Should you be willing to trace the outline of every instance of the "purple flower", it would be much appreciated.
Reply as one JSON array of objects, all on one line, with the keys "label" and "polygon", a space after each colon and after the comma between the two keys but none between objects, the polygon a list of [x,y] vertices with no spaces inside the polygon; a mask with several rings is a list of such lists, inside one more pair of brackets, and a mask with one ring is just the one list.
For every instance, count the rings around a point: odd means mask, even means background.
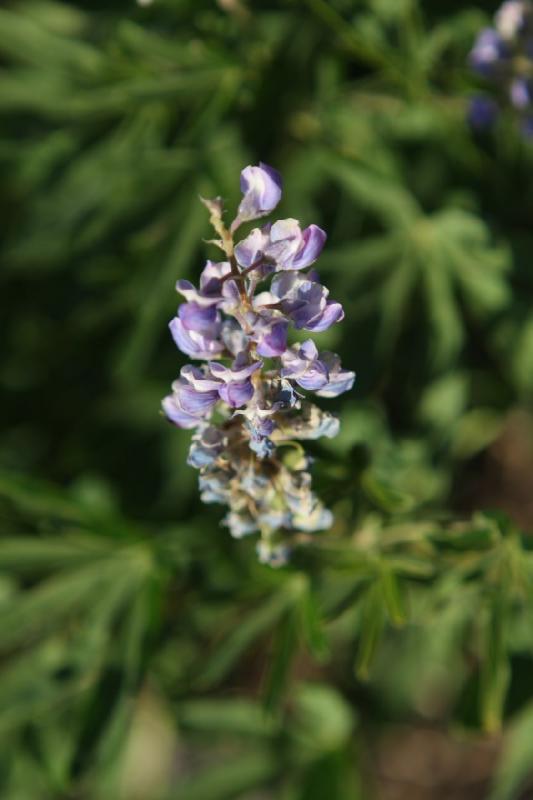
[{"label": "purple flower", "polygon": [[222,290],[224,283],[223,279],[231,272],[231,266],[229,262],[219,262],[207,261],[200,277],[200,287],[199,291],[189,280],[179,280],[176,284],[176,290],[186,298],[190,302],[194,302],[199,305],[206,306],[216,305],[222,300]]},{"label": "purple flower", "polygon": [[276,268],[282,270],[297,270],[306,268],[316,261],[322,251],[327,237],[325,232],[318,225],[311,225],[302,231],[297,220],[291,218],[275,222],[270,228],[269,241],[264,251],[266,256],[276,263]]},{"label": "purple flower", "polygon": [[276,428],[276,424],[270,415],[273,414],[271,410],[258,409],[254,410],[249,408],[245,412],[235,412],[241,415],[249,435],[249,447],[261,460],[268,457],[272,456],[275,450],[275,446],[271,440],[270,436]]},{"label": "purple flower", "polygon": [[327,385],[329,376],[326,365],[320,360],[318,351],[314,342],[309,339],[300,345],[296,345],[289,349],[282,357],[283,368],[281,373],[282,377],[294,380],[298,385],[307,390],[315,391],[321,389]]},{"label": "purple flower", "polygon": [[186,463],[198,469],[205,467],[214,463],[222,452],[227,444],[227,439],[219,428],[208,424],[202,424],[198,429],[197,433],[193,436],[188,458]]},{"label": "purple flower", "polygon": [[533,99],[533,85],[532,81],[521,77],[517,77],[512,82],[510,88],[510,100],[516,109],[523,110],[531,106]]},{"label": "purple flower", "polygon": [[[311,273],[304,277],[293,273],[287,273],[276,277],[272,282],[271,293],[279,303],[281,311],[289,316],[297,329],[304,329],[316,332],[324,331],[336,322],[344,319],[344,314],[341,304],[328,299],[329,291],[319,283],[317,273]],[[268,298],[263,297],[263,302]]]},{"label": "purple flower", "polygon": [[178,311],[178,316],[183,326],[189,331],[194,331],[212,339],[217,338],[221,329],[221,320],[220,315],[214,305],[208,306],[203,306],[199,305],[195,302],[190,302],[180,305]]},{"label": "purple flower", "polygon": [[220,363],[210,363],[209,368],[214,378],[219,380],[219,396],[231,407],[238,408],[249,402],[255,393],[251,379],[251,375],[263,366],[261,361],[254,361],[250,362],[246,353],[241,353],[237,356],[230,368]]},{"label": "purple flower", "polygon": [[239,308],[242,303],[242,297],[236,281],[232,280],[224,281],[222,288],[222,297],[219,304],[219,308],[227,314],[232,314]]},{"label": "purple flower", "polygon": [[[356,375],[341,368],[337,355],[319,352],[311,340],[287,348],[289,327],[321,332],[344,317],[341,305],[329,299],[329,291],[320,284],[316,273],[302,274],[321,254],[327,235],[315,224],[302,230],[298,221],[290,218],[256,228],[238,243],[233,235],[242,222],[262,217],[274,208],[281,198],[281,178],[276,171],[262,164],[245,168],[240,179],[244,195],[234,222],[226,228],[222,199],[203,200],[218,238],[213,242],[225,252],[227,261],[206,263],[197,288],[186,279],[177,282],[177,289],[185,298],[169,327],[178,347],[189,356],[209,362],[201,367],[186,365],[172,386],[172,394],[162,400],[166,417],[178,427],[195,429],[187,462],[198,469],[201,500],[225,504],[229,509],[224,521],[235,538],[260,531],[259,559],[278,567],[288,559],[290,531],[310,531],[327,528],[333,517],[311,490],[310,459],[294,440],[310,440],[338,434],[339,420],[306,400],[299,387],[332,398],[351,388]],[[269,290],[256,294],[257,285],[274,274]],[[263,359],[272,359],[265,367]]]},{"label": "purple flower", "polygon": [[209,372],[208,367],[199,368],[191,365],[187,365],[181,368],[180,374],[192,387],[196,392],[205,393],[216,391],[220,388],[221,382]]},{"label": "purple flower", "polygon": [[206,419],[219,399],[219,383],[214,381],[201,369],[187,365],[180,371],[180,378],[172,384],[172,395],[165,397],[162,403],[164,412],[168,419],[180,428],[191,428],[196,427]]},{"label": "purple flower", "polygon": [[265,250],[269,243],[269,234],[271,226],[270,224],[260,228],[254,228],[246,238],[236,245],[235,250],[235,256],[239,265],[244,268],[248,268],[255,264],[260,262],[264,256]]},{"label": "purple flower", "polygon": [[221,334],[221,338],[230,354],[235,357],[240,353],[247,350],[249,346],[250,338],[247,334],[245,334],[237,320],[229,318],[222,323]]},{"label": "purple flower", "polygon": [[222,400],[227,403],[231,408],[240,408],[252,399],[254,392],[252,381],[250,379],[240,382],[235,382],[224,384],[221,388],[219,393]]},{"label": "purple flower", "polygon": [[503,2],[495,17],[494,28],[486,28],[481,31],[470,54],[470,65],[480,74],[491,81],[498,94],[497,103],[488,98],[475,98],[471,101],[468,112],[468,119],[473,129],[480,130],[488,128],[493,124],[500,109],[511,108],[524,134],[528,136],[529,122],[527,118],[533,106],[533,2],[529,0],[509,0]]},{"label": "purple flower", "polygon": [[240,184],[241,190],[244,196],[239,206],[237,220],[237,224],[262,217],[271,212],[278,204],[281,198],[282,190],[282,180],[280,175],[275,169],[261,162],[258,166],[249,166],[242,170]]},{"label": "purple flower", "polygon": [[329,352],[323,352],[320,356],[320,360],[325,366],[328,372],[328,380],[327,384],[316,392],[318,396],[329,398],[336,397],[343,393],[352,389],[355,381],[355,375],[354,371],[342,370],[340,359],[336,354]]},{"label": "purple flower", "polygon": [[468,120],[473,129],[481,131],[490,128],[494,123],[497,117],[499,109],[495,101],[490,98],[480,96],[476,96],[470,100],[468,111]]},{"label": "purple flower", "polygon": [[355,373],[342,369],[339,357],[335,353],[327,352],[319,354],[315,344],[312,340],[307,340],[303,344],[294,346],[282,356],[282,376],[295,381],[298,385],[307,390],[315,391],[319,396],[331,398],[351,389],[355,380]]},{"label": "purple flower", "polygon": [[257,316],[253,324],[254,332],[251,337],[257,344],[257,354],[264,357],[276,357],[284,353],[287,347],[288,323],[286,319],[263,313]]},{"label": "purple flower", "polygon": [[507,59],[509,55],[507,47],[504,41],[498,32],[491,28],[485,28],[480,33],[470,54],[470,63],[473,69],[485,77],[489,77],[493,75],[496,69]]},{"label": "purple flower", "polygon": [[533,116],[528,116],[523,120],[521,128],[524,135],[528,138],[533,138]]},{"label": "purple flower", "polygon": [[179,317],[175,317],[169,324],[170,331],[177,346],[184,354],[196,359],[209,359],[219,356],[224,350],[224,345],[221,341],[209,337],[197,331],[191,330],[187,328]]},{"label": "purple flower", "polygon": [[318,258],[324,246],[327,237],[325,232],[318,226],[313,224],[302,231],[298,221],[291,218],[253,229],[245,239],[236,246],[235,253],[238,263],[245,268],[250,268],[253,264],[262,269],[262,277],[274,270],[299,270],[307,268]]}]

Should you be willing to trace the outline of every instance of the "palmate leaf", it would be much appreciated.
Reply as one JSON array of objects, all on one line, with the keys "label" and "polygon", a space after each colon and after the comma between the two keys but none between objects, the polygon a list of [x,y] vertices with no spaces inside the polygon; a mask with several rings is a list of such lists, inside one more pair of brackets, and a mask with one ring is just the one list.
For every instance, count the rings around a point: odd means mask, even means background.
[{"label": "palmate leaf", "polygon": [[[84,27],[88,26],[89,19],[78,12],[71,10],[70,16],[68,6],[50,4],[41,19],[31,13],[31,6],[36,10],[36,3],[29,3],[23,14],[7,9],[0,9],[0,52],[11,59],[34,66],[40,69],[44,61],[50,66],[74,70],[90,75],[97,75],[103,66],[104,56],[100,51],[82,39],[63,34],[82,33]],[[55,30],[59,24],[64,29],[61,33]],[[20,5],[24,12],[24,4]]]},{"label": "palmate leaf", "polygon": [[221,681],[234,666],[238,660],[255,639],[272,628],[294,602],[294,596],[291,590],[275,592],[268,597],[263,604],[249,613],[244,621],[236,621],[233,631],[208,659],[204,669],[198,679],[199,685],[205,687],[213,685]]},{"label": "palmate leaf", "polygon": [[[506,308],[511,297],[508,279],[510,255],[506,247],[493,245],[487,228],[478,217],[463,209],[447,208],[432,214],[424,214],[413,195],[399,183],[393,170],[378,171],[358,162],[331,158],[330,154],[324,154],[322,166],[326,174],[343,186],[357,204],[379,220],[386,230],[383,236],[353,248],[334,250],[328,255],[332,264],[341,265],[354,258],[348,281],[366,296],[373,296],[375,311],[380,319],[379,343],[382,354],[390,354],[415,307],[415,291],[421,295],[424,303],[421,317],[430,334],[430,354],[435,368],[441,368],[456,359],[465,339],[465,328],[459,298],[473,315],[482,322]],[[356,261],[359,253],[362,260],[360,269]]]},{"label": "palmate leaf", "polygon": [[[24,519],[25,531],[16,538],[0,538],[0,573],[14,576],[10,598],[3,608],[0,623],[0,651],[2,658],[0,701],[0,735],[12,736],[32,725],[36,735],[57,719],[71,713],[72,745],[59,772],[50,768],[50,780],[68,785],[72,770],[84,770],[91,760],[98,759],[101,764],[113,759],[123,745],[131,711],[129,697],[136,691],[145,669],[145,649],[160,611],[153,602],[166,571],[157,569],[155,551],[145,536],[119,516],[107,500],[102,503],[94,492],[75,488],[69,492],[55,490],[48,485],[3,474],[0,486],[4,516],[16,526]],[[95,728],[85,710],[90,697],[104,701],[105,711]],[[42,529],[37,537],[28,534],[35,524]],[[112,690],[109,675],[117,676]],[[89,733],[98,731],[94,740]],[[88,705],[96,710],[97,702]],[[85,755],[80,759],[80,746]]]},{"label": "palmate leaf", "polygon": [[5,650],[28,642],[35,638],[40,638],[64,623],[72,615],[98,597],[103,588],[118,572],[117,562],[104,564],[96,562],[58,576],[54,576],[26,593],[4,614],[0,624],[0,649]]}]

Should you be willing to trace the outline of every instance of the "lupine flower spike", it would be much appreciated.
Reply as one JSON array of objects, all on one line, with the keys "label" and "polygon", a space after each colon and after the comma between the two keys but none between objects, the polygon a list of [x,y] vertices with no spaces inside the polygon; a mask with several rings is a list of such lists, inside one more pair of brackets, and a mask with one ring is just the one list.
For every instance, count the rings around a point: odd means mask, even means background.
[{"label": "lupine flower spike", "polygon": [[485,28],[480,32],[470,55],[470,63],[473,69],[497,89],[497,98],[477,95],[471,102],[469,110],[469,118],[473,127],[479,129],[488,128],[494,123],[501,108],[511,106],[518,117],[523,131],[528,136],[533,135],[533,3],[529,0],[507,0],[501,6],[494,19],[494,27]]},{"label": "lupine flower spike", "polygon": [[338,420],[309,401],[309,391],[327,399],[352,389],[355,373],[342,369],[338,355],[319,351],[311,338],[289,347],[288,338],[290,326],[300,331],[319,332],[344,319],[342,305],[332,300],[315,271],[303,272],[317,260],[325,244],[326,233],[315,224],[302,229],[297,219],[284,219],[255,228],[237,244],[234,237],[242,223],[262,218],[274,210],[281,198],[282,184],[280,175],[268,165],[248,166],[241,173],[242,198],[235,220],[226,228],[221,199],[203,200],[218,238],[212,241],[225,253],[223,262],[207,261],[197,287],[185,280],[178,281],[176,289],[185,299],[169,328],[179,350],[201,363],[184,367],[162,404],[166,418],[179,427],[195,430],[187,463],[198,469],[202,501],[225,504],[229,510],[223,522],[235,538],[259,532],[258,554],[261,561],[278,567],[288,561],[292,533],[328,529],[333,517],[311,490],[310,459],[297,441],[337,435]]}]

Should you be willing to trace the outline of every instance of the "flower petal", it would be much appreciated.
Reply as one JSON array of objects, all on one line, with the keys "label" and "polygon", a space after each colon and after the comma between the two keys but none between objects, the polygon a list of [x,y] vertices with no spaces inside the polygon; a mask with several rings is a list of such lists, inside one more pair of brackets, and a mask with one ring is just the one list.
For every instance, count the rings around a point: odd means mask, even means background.
[{"label": "flower petal", "polygon": [[277,206],[281,198],[282,190],[282,180],[280,175],[275,169],[261,162],[259,166],[249,166],[242,170],[240,184],[244,196],[238,210],[238,221],[244,221],[256,219],[269,213]]},{"label": "flower petal", "polygon": [[220,354],[224,351],[224,345],[219,341],[215,339],[211,339],[198,332],[187,330],[180,319],[176,317],[168,324],[173,338],[178,348],[184,353],[192,358],[203,359],[213,358]]}]

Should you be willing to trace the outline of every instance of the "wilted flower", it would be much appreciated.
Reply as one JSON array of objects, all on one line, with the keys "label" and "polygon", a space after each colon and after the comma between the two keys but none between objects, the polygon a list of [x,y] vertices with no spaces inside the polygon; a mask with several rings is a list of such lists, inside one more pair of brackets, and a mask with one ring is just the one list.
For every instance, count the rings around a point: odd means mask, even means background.
[{"label": "wilted flower", "polygon": [[[342,305],[332,300],[315,272],[302,273],[319,257],[327,236],[316,224],[302,229],[298,221],[289,218],[256,228],[237,244],[232,237],[241,222],[262,217],[275,207],[281,198],[281,178],[276,171],[264,164],[246,167],[241,174],[242,202],[229,229],[223,224],[221,199],[204,201],[219,238],[216,242],[225,252],[224,262],[208,261],[201,274],[198,289],[189,281],[179,280],[176,289],[185,299],[169,326],[176,344],[187,356],[207,362],[200,366],[186,365],[163,403],[164,414],[177,427],[195,429],[187,462],[200,471],[199,483],[202,501],[226,504],[229,510],[223,522],[236,539],[259,531],[259,561],[280,567],[290,557],[290,532],[322,530],[331,526],[333,517],[312,491],[308,459],[296,441],[337,435],[339,420],[306,400],[301,390],[332,398],[352,388],[356,374],[341,368],[339,357],[330,352],[320,353],[312,340],[288,347],[289,327],[320,332],[343,318]],[[272,277],[270,288],[256,294],[257,285]]]},{"label": "wilted flower", "polygon": [[470,63],[473,69],[494,85],[498,93],[498,101],[482,96],[473,98],[470,103],[468,114],[469,121],[473,128],[480,130],[492,126],[496,118],[499,109],[506,106],[511,106],[520,118],[522,130],[528,135],[533,111],[533,3],[529,0],[509,0],[502,4],[495,16],[494,27],[483,29],[479,34],[470,54]]}]

